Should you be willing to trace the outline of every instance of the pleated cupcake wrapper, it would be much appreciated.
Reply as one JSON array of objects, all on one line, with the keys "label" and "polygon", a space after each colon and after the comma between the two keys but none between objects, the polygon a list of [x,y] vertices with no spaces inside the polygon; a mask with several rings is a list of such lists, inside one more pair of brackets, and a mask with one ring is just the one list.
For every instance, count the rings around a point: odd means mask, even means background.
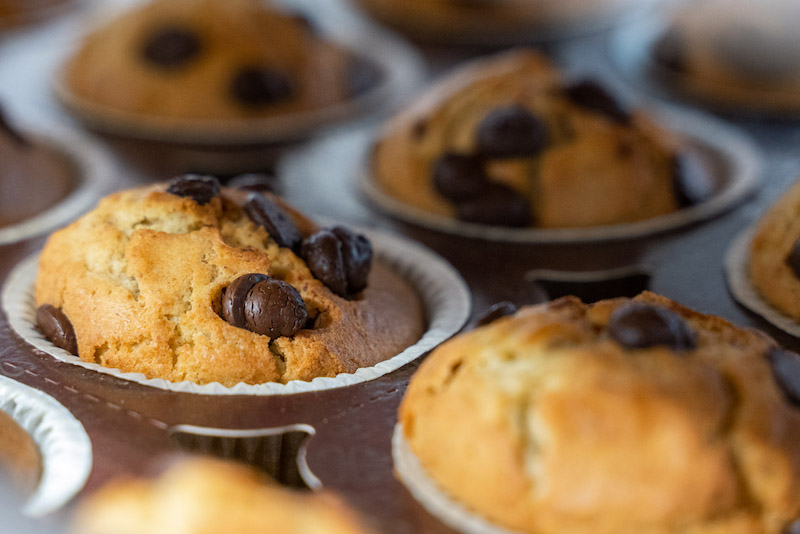
[{"label": "pleated cupcake wrapper", "polygon": [[450,527],[464,534],[515,534],[515,532],[504,529],[492,523],[472,511],[465,505],[456,501],[431,478],[412,451],[404,436],[402,424],[398,423],[395,427],[392,439],[392,451],[395,473],[399,479],[417,501],[434,516]]},{"label": "pleated cupcake wrapper", "polygon": [[749,270],[749,247],[755,233],[755,227],[750,227],[741,233],[731,242],[725,257],[725,269],[729,288],[736,301],[765,319],[778,328],[796,337],[800,337],[800,323],[776,308],[763,298],[751,281]]},{"label": "pleated cupcake wrapper", "polygon": [[[22,241],[48,232],[68,222],[88,209],[100,196],[104,186],[114,174],[114,165],[106,152],[77,131],[52,123],[36,125],[34,131],[43,133],[33,135],[48,146],[53,148],[72,162],[74,168],[76,183],[75,189],[59,202],[45,211],[20,222],[0,228],[0,246]],[[25,134],[30,135],[26,129]]]},{"label": "pleated cupcake wrapper", "polygon": [[14,331],[34,347],[61,361],[134,382],[169,391],[210,395],[264,395],[291,394],[325,390],[348,386],[372,380],[394,371],[416,359],[453,335],[463,326],[469,316],[471,303],[469,290],[456,270],[445,261],[426,248],[405,239],[387,234],[364,229],[357,229],[371,240],[377,261],[383,262],[415,288],[422,302],[428,326],[421,339],[398,354],[373,366],[361,368],[352,373],[344,373],[334,377],[318,377],[310,381],[293,380],[285,384],[269,383],[254,385],[241,383],[229,388],[218,383],[200,385],[189,381],[171,382],[161,379],[150,379],[139,373],[124,372],[85,361],[52,344],[37,328],[34,290],[38,269],[38,254],[22,261],[7,277],[2,294],[3,308]]},{"label": "pleated cupcake wrapper", "polygon": [[268,429],[244,430],[217,429],[184,425],[172,428],[169,434],[186,452],[210,455],[220,458],[238,461],[255,467],[283,485],[298,488],[320,489],[321,483],[318,478],[312,474],[306,463],[306,449],[308,440],[316,433],[312,426],[300,424]]},{"label": "pleated cupcake wrapper", "polygon": [[92,465],[92,450],[89,438],[80,422],[62,405],[46,394],[0,375],[0,410],[4,411],[32,437],[39,449],[42,465],[40,479],[33,493],[24,504],[23,513],[30,516],[41,516],[59,509],[80,491],[88,478]]},{"label": "pleated cupcake wrapper", "polygon": [[705,202],[652,218],[625,224],[579,228],[513,228],[472,223],[425,211],[405,203],[391,196],[382,189],[371,172],[369,156],[365,162],[359,180],[360,189],[375,205],[390,215],[416,225],[447,233],[492,241],[519,243],[574,243],[621,240],[639,238],[675,229],[718,216],[741,202],[754,191],[759,183],[762,161],[761,155],[751,139],[730,125],[701,114],[664,106],[653,110],[658,120],[686,139],[690,146],[712,154],[719,162],[725,185],[715,195]]}]

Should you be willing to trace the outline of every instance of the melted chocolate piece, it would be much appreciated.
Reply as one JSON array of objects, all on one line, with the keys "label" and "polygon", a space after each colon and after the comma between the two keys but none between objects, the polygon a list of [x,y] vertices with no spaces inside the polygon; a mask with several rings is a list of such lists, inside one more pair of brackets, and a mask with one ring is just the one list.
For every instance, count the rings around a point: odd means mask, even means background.
[{"label": "melted chocolate piece", "polygon": [[461,202],[456,205],[458,218],[463,221],[481,224],[512,227],[523,227],[531,224],[532,216],[528,199],[523,195],[510,187],[503,184],[490,182],[481,192],[479,196]]},{"label": "melted chocolate piece", "polygon": [[452,153],[445,153],[434,163],[433,172],[433,184],[438,193],[447,199],[456,202],[476,197],[485,189],[489,182],[482,160],[478,157]]},{"label": "melted chocolate piece", "polygon": [[511,302],[507,301],[501,301],[491,306],[476,317],[475,322],[476,327],[487,325],[502,317],[515,314],[517,310],[517,306]]},{"label": "melted chocolate piece", "polygon": [[586,109],[604,114],[613,120],[621,124],[627,124],[630,120],[630,115],[606,89],[593,80],[584,80],[568,85],[564,90],[567,97],[575,104]]},{"label": "melted chocolate piece", "polygon": [[366,288],[369,274],[372,265],[373,253],[370,241],[364,236],[353,232],[346,228],[337,226],[330,229],[333,234],[339,239],[342,244],[342,251],[347,279],[347,290],[348,294],[357,294]]},{"label": "melted chocolate piece", "polygon": [[249,292],[244,304],[244,312],[248,330],[274,339],[280,337],[291,336],[303,329],[308,319],[306,306],[297,289],[285,282],[270,278],[256,283]]},{"label": "melted chocolate piece", "polygon": [[484,118],[478,127],[477,134],[477,150],[482,156],[493,158],[508,158],[534,156],[543,150],[546,144],[548,135],[546,124],[535,116],[527,109],[519,105],[512,105],[506,107],[493,110]]},{"label": "melted chocolate piece", "polygon": [[15,128],[8,122],[4,109],[0,105],[0,131],[4,132],[9,138],[21,146],[26,147],[32,146],[31,144],[26,137],[25,137]]},{"label": "melted chocolate piece", "polygon": [[700,159],[692,154],[678,153],[673,159],[672,166],[674,191],[680,207],[689,207],[709,200],[714,194],[714,185],[711,174]]},{"label": "melted chocolate piece", "polygon": [[286,75],[274,69],[263,67],[248,66],[242,69],[236,74],[231,82],[231,94],[236,101],[248,107],[260,107],[278,103],[290,97],[292,93],[292,83]]},{"label": "melted chocolate piece", "polygon": [[365,237],[354,233],[342,227],[334,227],[318,231],[303,242],[301,254],[314,276],[324,283],[332,292],[343,297],[350,297],[365,289],[372,259],[372,250],[371,245]]},{"label": "melted chocolate piece", "polygon": [[795,242],[786,259],[787,264],[790,267],[796,278],[800,279],[800,238]]},{"label": "melted chocolate piece", "polygon": [[250,219],[255,223],[264,227],[270,236],[279,246],[289,248],[296,251],[302,240],[302,235],[293,220],[283,209],[266,196],[258,193],[251,193],[248,197],[244,210]]},{"label": "melted chocolate piece", "polygon": [[685,44],[683,36],[673,29],[665,32],[653,45],[651,52],[654,61],[660,66],[678,73],[682,73],[686,72],[687,68]]},{"label": "melted chocolate piece", "polygon": [[48,340],[49,340],[55,345],[75,355],[78,355],[78,349],[76,336],[71,322],[61,309],[49,304],[44,304],[37,309],[36,320],[39,327]]},{"label": "melted chocolate piece", "polygon": [[191,198],[201,205],[205,205],[213,198],[219,195],[220,191],[220,184],[218,180],[212,176],[193,174],[182,175],[171,180],[166,192],[177,196]]},{"label": "melted chocolate piece", "polygon": [[666,346],[676,351],[687,351],[696,347],[696,336],[686,321],[679,315],[665,308],[637,302],[632,302],[617,309],[612,313],[607,329],[609,335],[623,347],[632,349],[647,348],[657,346]]},{"label": "melted chocolate piece", "polygon": [[800,406],[800,354],[780,348],[776,348],[769,351],[767,355],[771,365],[773,375],[779,386],[791,404],[796,406]]},{"label": "melted chocolate piece", "polygon": [[168,69],[173,69],[184,66],[200,55],[202,48],[202,41],[196,32],[189,28],[178,26],[165,26],[152,33],[144,45],[142,52],[143,57],[151,64]]},{"label": "melted chocolate piece", "polygon": [[358,56],[354,56],[348,61],[346,77],[350,96],[359,96],[366,93],[378,85],[384,76],[383,72],[380,67],[369,60]]},{"label": "melted chocolate piece", "polygon": [[229,180],[226,185],[231,188],[252,192],[274,192],[277,188],[277,179],[274,175],[263,173],[249,173],[236,176]]},{"label": "melted chocolate piece", "polygon": [[268,279],[267,275],[256,273],[249,273],[241,276],[235,280],[225,289],[222,301],[222,314],[224,319],[232,325],[241,328],[247,328],[247,322],[244,310],[246,301],[251,289],[258,283]]}]

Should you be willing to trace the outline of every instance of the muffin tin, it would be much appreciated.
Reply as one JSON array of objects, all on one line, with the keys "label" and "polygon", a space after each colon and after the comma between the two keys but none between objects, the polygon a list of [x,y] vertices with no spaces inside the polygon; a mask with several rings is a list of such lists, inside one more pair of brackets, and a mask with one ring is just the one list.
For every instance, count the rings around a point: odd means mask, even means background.
[{"label": "muffin tin", "polygon": [[[161,456],[197,449],[200,438],[181,439],[186,436],[208,435],[206,451],[226,448],[213,438],[247,438],[256,435],[279,435],[301,429],[309,434],[305,441],[306,486],[315,478],[325,487],[336,491],[363,512],[382,532],[447,534],[455,531],[424,509],[395,477],[390,447],[402,392],[419,363],[418,359],[370,381],[332,389],[280,395],[215,395],[162,390],[56,360],[19,337],[13,330],[8,315],[0,311],[0,374],[48,395],[66,408],[85,430],[92,447],[91,471],[82,492],[89,492],[114,477],[124,474],[150,474]],[[624,270],[632,265],[647,265],[651,289],[703,312],[716,314],[739,324],[760,327],[789,349],[800,350],[800,341],[736,305],[728,292],[722,270],[723,257],[731,240],[766,208],[800,171],[796,124],[735,120],[731,121],[758,140],[766,153],[763,191],[751,202],[704,223],[652,235],[604,242],[508,242],[479,240],[380,217],[356,199],[355,172],[370,141],[371,132],[363,127],[318,140],[286,162],[283,172],[294,181],[286,184],[287,199],[303,209],[400,233],[429,247],[451,263],[468,284],[476,314],[500,299],[523,304],[533,301],[533,281],[528,274],[534,270],[581,271]],[[0,247],[0,280],[8,288],[18,283],[8,272],[42,247],[43,237],[33,237]],[[608,45],[606,34],[560,44],[559,53],[576,56],[594,54]],[[32,53],[30,69],[44,68],[51,41],[44,33],[40,35],[41,56]],[[35,96],[10,87],[10,103],[38,106]],[[128,185],[128,177],[115,173],[113,187]],[[611,61],[605,55],[596,67],[613,72]],[[42,108],[56,116],[59,110],[51,102]],[[343,195],[342,202],[330,202],[332,191]]]}]

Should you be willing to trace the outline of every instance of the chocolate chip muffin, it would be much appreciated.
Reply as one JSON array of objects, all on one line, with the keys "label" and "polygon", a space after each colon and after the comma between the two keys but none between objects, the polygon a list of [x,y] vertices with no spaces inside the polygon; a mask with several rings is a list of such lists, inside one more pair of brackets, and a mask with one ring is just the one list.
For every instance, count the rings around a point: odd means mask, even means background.
[{"label": "chocolate chip muffin", "polygon": [[256,534],[270,532],[285,534],[365,534],[371,532],[339,498],[326,492],[315,494],[297,492],[280,487],[242,465],[204,458],[191,458],[175,464],[154,480],[124,479],[113,481],[81,503],[71,532],[83,534],[177,534],[203,534],[213,532],[234,532],[238,534]]},{"label": "chocolate chip muffin", "polygon": [[35,293],[39,328],[55,344],[89,362],[168,381],[217,382],[225,386],[312,379],[321,376],[334,376],[385,360],[417,341],[423,332],[422,307],[414,289],[381,261],[372,261],[371,243],[363,236],[341,226],[320,229],[271,195],[221,189],[215,178],[190,175],[177,178],[168,186],[158,185],[115,193],[101,201],[98,207],[68,227],[51,235],[41,255]]},{"label": "chocolate chip muffin", "polygon": [[544,228],[584,227],[629,223],[665,214],[707,198],[708,191],[697,197],[685,188],[684,171],[686,161],[679,140],[641,113],[628,111],[597,83],[590,80],[565,81],[543,56],[528,50],[517,50],[471,63],[446,78],[411,106],[389,121],[375,144],[370,165],[374,181],[382,192],[419,210],[472,223],[517,227],[534,226]]},{"label": "chocolate chip muffin", "polygon": [[692,96],[724,105],[732,109],[755,108],[779,111],[800,110],[800,30],[796,24],[800,17],[800,5],[792,0],[771,0],[757,4],[743,0],[708,0],[703,2],[694,2],[677,10],[667,27],[655,42],[651,50],[656,73],[665,77],[666,81]]},{"label": "chocolate chip muffin", "polygon": [[64,68],[64,83],[70,92],[99,110],[121,118],[150,118],[164,124],[188,120],[220,121],[281,115],[322,108],[351,98],[365,88],[364,62],[323,37],[306,17],[261,0],[155,0],[122,15],[89,34]]},{"label": "chocolate chip muffin", "polygon": [[691,311],[663,297],[644,292],[633,300],[624,298],[601,301],[589,307],[571,296],[530,308],[449,340],[433,352],[412,379],[399,411],[404,439],[429,476],[453,499],[504,529],[534,534],[601,533],[704,534],[711,533],[783,534],[800,514],[800,417],[797,381],[785,369],[799,370],[800,356],[780,350],[770,338],[758,332],[739,328],[720,318]]}]

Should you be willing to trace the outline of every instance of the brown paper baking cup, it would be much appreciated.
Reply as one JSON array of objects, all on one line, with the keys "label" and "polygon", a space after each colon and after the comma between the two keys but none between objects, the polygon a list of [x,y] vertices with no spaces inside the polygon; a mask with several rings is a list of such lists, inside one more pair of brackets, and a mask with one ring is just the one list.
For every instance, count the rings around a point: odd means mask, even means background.
[{"label": "brown paper baking cup", "polygon": [[755,232],[755,227],[750,227],[737,236],[731,243],[727,251],[724,264],[729,289],[736,300],[751,311],[759,315],[775,326],[787,333],[800,338],[800,323],[771,305],[768,301],[764,299],[752,283],[749,274],[749,254],[750,244]]},{"label": "brown paper baking cup", "polygon": [[334,377],[319,377],[309,381],[294,380],[285,384],[269,383],[254,385],[241,383],[232,387],[225,387],[218,383],[200,385],[192,382],[171,382],[161,379],[150,379],[139,373],[130,373],[84,361],[49,342],[37,328],[35,321],[36,310],[34,290],[38,267],[38,254],[21,261],[7,277],[2,294],[2,304],[13,330],[34,347],[61,361],[149,386],[171,391],[209,395],[265,395],[301,393],[338,388],[369,381],[394,371],[424,354],[457,332],[469,318],[471,303],[469,290],[457,271],[444,260],[427,248],[400,237],[361,228],[357,229],[371,240],[376,258],[393,270],[416,289],[422,301],[428,326],[421,339],[398,354],[373,366],[361,368],[352,373],[344,373]]},{"label": "brown paper baking cup", "polygon": [[395,473],[399,479],[417,501],[433,515],[450,527],[464,534],[515,534],[514,532],[502,528],[491,523],[471,510],[463,504],[456,501],[431,478],[412,451],[404,437],[402,424],[398,423],[395,427],[392,439],[392,451]]},{"label": "brown paper baking cup", "polygon": [[114,164],[105,151],[76,130],[51,122],[46,124],[37,125],[34,137],[68,158],[73,164],[75,173],[76,185],[72,192],[55,205],[43,212],[18,223],[0,228],[0,246],[28,239],[51,231],[77,217],[94,204],[103,190],[103,186],[114,173]]},{"label": "brown paper baking cup", "polygon": [[705,156],[714,166],[714,177],[720,184],[715,194],[705,202],[670,213],[633,223],[581,228],[512,228],[471,223],[424,211],[400,201],[384,192],[368,170],[369,161],[365,161],[365,168],[360,177],[360,188],[367,198],[388,214],[404,221],[442,232],[492,241],[539,244],[544,243],[573,243],[607,241],[640,238],[682,227],[718,216],[741,202],[757,188],[762,166],[761,155],[751,139],[735,128],[705,115],[674,108],[661,107],[652,111],[660,123],[683,137],[690,147]]},{"label": "brown paper baking cup", "polygon": [[6,413],[30,435],[39,448],[42,464],[41,476],[33,493],[24,504],[23,513],[30,516],[41,516],[59,509],[80,491],[89,476],[92,464],[92,450],[89,438],[80,422],[64,407],[54,399],[44,393],[0,375],[0,409]]}]

